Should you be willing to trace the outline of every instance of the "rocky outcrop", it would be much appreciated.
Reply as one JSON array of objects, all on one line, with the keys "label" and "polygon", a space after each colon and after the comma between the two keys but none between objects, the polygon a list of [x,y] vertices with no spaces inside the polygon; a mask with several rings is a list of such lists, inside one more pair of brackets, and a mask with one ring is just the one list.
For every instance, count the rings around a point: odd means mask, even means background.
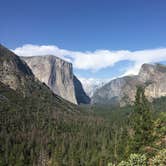
[{"label": "rocky outcrop", "polygon": [[143,64],[141,68],[139,74],[136,76],[127,76],[120,78],[115,79],[111,81],[102,87],[97,90],[94,94],[92,98],[92,103],[103,104],[110,104],[124,106],[128,104],[133,104],[135,97],[137,86],[144,86],[145,88],[145,93],[148,99],[151,100],[154,98],[157,98],[162,96],[166,96],[166,66],[158,64],[153,65],[151,64]]},{"label": "rocky outcrop", "polygon": [[86,94],[83,88],[81,82],[76,78],[78,77],[74,76],[74,83],[75,93],[78,105],[79,104],[89,104],[90,103],[90,99]]},{"label": "rocky outcrop", "polygon": [[26,93],[30,92],[29,88],[27,88],[28,86],[28,81],[32,80],[36,79],[35,78],[32,72],[25,62],[24,62],[16,55],[12,52],[6,48],[4,46],[0,45],[0,81],[11,88],[17,91],[19,91],[25,94]]},{"label": "rocky outcrop", "polygon": [[153,98],[158,98],[162,96],[166,96],[166,67],[165,65],[157,64],[156,65],[144,64],[141,68],[139,74],[139,79],[143,81],[146,87],[145,92],[146,96],[151,100]]},{"label": "rocky outcrop", "polygon": [[49,86],[52,91],[56,94],[65,99],[75,104],[79,104],[82,103],[87,104],[89,100],[88,96],[86,94],[83,89],[81,84],[78,79],[74,76],[72,66],[72,64],[52,55],[48,55],[46,56],[40,56],[26,57],[22,57],[22,59],[26,62],[33,72],[36,77],[42,82]]}]

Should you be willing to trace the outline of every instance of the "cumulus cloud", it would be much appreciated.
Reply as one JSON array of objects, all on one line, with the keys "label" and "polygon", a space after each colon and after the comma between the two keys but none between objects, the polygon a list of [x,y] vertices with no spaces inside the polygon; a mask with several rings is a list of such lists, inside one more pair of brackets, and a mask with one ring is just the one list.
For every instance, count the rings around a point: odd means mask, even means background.
[{"label": "cumulus cloud", "polygon": [[17,55],[22,56],[46,55],[51,54],[57,56],[61,58],[69,61],[73,63],[74,68],[79,69],[95,71],[97,71],[101,69],[113,66],[117,63],[121,61],[128,61],[133,62],[134,65],[126,70],[124,74],[125,75],[133,74],[137,74],[139,70],[141,65],[144,63],[154,63],[164,61],[166,61],[166,48],[160,48],[144,50],[133,51],[125,50],[119,50],[115,51],[109,50],[101,50],[80,52],[81,51],[74,51],[70,50],[62,49],[54,45],[35,45],[27,44],[29,45],[24,45],[13,50]]},{"label": "cumulus cloud", "polygon": [[14,51],[17,55],[22,56],[34,56],[41,55],[39,56],[46,55],[54,55],[63,59],[70,61],[71,60],[64,56],[67,55],[68,55],[68,50],[61,49],[58,47],[54,45],[37,45],[27,44],[20,47],[19,47],[11,51]]}]

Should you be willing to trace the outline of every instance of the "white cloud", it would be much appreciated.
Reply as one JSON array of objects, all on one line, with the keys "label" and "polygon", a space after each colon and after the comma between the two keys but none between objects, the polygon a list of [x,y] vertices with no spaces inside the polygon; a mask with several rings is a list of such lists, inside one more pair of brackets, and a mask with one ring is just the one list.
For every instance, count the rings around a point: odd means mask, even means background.
[{"label": "white cloud", "polygon": [[61,58],[69,61],[73,63],[74,68],[79,69],[95,71],[98,70],[115,65],[118,62],[126,60],[129,61],[133,62],[134,65],[132,67],[128,68],[124,74],[124,75],[131,74],[137,74],[141,65],[144,63],[153,63],[157,62],[166,61],[166,48],[160,48],[144,50],[133,51],[125,50],[119,50],[115,51],[107,50],[97,50],[92,52],[90,51],[81,52],[62,49],[54,45],[35,45],[27,44],[29,45],[24,45],[13,50],[17,55],[22,56],[46,55],[51,54],[57,56]]},{"label": "white cloud", "polygon": [[[136,62],[134,65],[128,68],[127,69],[123,75],[121,76],[132,75],[137,75],[143,63]],[[145,62],[148,63],[150,62]]]},{"label": "white cloud", "polygon": [[11,51],[14,51],[17,55],[22,56],[30,56],[45,55],[55,55],[59,57],[70,61],[69,59],[64,56],[67,55],[68,55],[68,51],[63,49],[61,49],[54,45],[39,45],[26,44],[26,45],[21,46],[23,47],[19,47]]}]

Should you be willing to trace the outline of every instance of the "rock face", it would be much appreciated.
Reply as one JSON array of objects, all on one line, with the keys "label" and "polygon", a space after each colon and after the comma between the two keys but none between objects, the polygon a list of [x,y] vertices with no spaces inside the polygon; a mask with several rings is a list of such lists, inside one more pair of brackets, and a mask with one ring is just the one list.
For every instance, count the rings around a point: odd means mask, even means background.
[{"label": "rock face", "polygon": [[78,77],[74,76],[74,83],[75,93],[78,105],[79,104],[89,104],[90,103],[90,99],[86,94],[83,88],[81,82],[76,78]]},{"label": "rock face", "polygon": [[136,76],[127,76],[120,78],[115,79],[111,81],[102,87],[97,90],[94,94],[92,98],[92,103],[103,104],[110,104],[124,106],[128,104],[133,104],[135,97],[137,86],[141,86],[140,85],[145,87],[145,93],[148,99],[151,100],[154,98],[157,98],[162,96],[166,96],[166,66],[158,64],[153,65],[151,64],[143,64],[141,68],[139,74]]},{"label": "rock face", "polygon": [[[59,111],[73,111],[78,110],[76,106],[76,105],[73,104],[63,99],[57,95],[53,93],[47,85],[42,83],[36,78],[27,64],[23,61],[15,54],[11,51],[4,47],[4,46],[0,45],[0,96],[0,100],[9,100],[4,96],[2,95],[4,91],[8,91],[11,92],[11,98],[14,96],[20,96],[20,98],[28,99],[28,102],[32,102],[34,107],[36,108],[37,107],[40,111],[40,105],[42,108],[44,107],[49,110],[49,109]],[[18,103],[14,103],[15,106]],[[32,100],[35,99],[35,101]]]},{"label": "rock face", "polygon": [[42,82],[43,82],[50,87],[50,88],[54,93],[71,102],[77,104],[74,88],[73,79],[72,64],[65,61],[61,59],[51,55],[47,55],[49,56],[40,56],[26,57],[22,57],[22,59],[26,62],[33,72],[36,77]]},{"label": "rock face", "polygon": [[81,84],[79,81],[73,74],[72,64],[52,55],[49,55],[45,56],[40,56],[26,57],[22,57],[22,59],[26,62],[33,72],[36,77],[42,82],[49,86],[52,91],[56,94],[69,101],[75,104],[79,104],[82,103],[87,104],[89,100],[83,89]]},{"label": "rock face", "polygon": [[157,98],[162,96],[166,96],[166,66],[159,64],[154,65],[144,64],[141,69],[139,73],[139,79],[143,81],[146,85],[147,86],[145,90],[145,94],[150,98],[148,99]]}]

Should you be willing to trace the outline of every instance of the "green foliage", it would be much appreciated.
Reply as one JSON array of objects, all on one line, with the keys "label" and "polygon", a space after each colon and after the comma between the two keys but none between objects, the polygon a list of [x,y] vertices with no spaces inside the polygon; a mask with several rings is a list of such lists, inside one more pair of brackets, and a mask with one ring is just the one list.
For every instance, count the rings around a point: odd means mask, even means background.
[{"label": "green foliage", "polygon": [[152,135],[153,129],[152,114],[151,112],[149,103],[146,98],[144,94],[144,90],[142,87],[138,87],[136,95],[135,103],[134,107],[134,111],[131,117],[131,121],[133,132],[134,133],[131,140],[131,152],[140,152],[142,147],[143,147],[150,144],[153,140],[153,133]]},{"label": "green foliage", "polygon": [[131,166],[128,164],[130,163],[126,161],[122,161],[117,165],[120,166]]},{"label": "green foliage", "polygon": [[115,166],[115,164],[110,163],[109,162],[107,166]]},{"label": "green foliage", "polygon": [[[130,137],[130,133],[132,129],[142,128],[143,126],[139,124],[136,126],[139,120],[135,124],[135,128],[127,121],[133,119],[133,115],[140,116],[147,125],[148,120],[144,119],[141,117],[149,114],[141,113],[131,114],[132,107],[118,108],[111,108],[107,106],[95,107],[88,107],[89,112],[85,112],[85,108],[81,108],[79,112],[77,107],[64,101],[57,97],[55,101],[53,96],[47,91],[47,88],[43,90],[38,87],[38,91],[33,91],[33,95],[25,97],[3,85],[0,84],[0,165],[4,166],[11,165],[26,166],[48,164],[48,166],[69,166],[67,165],[76,166],[95,166],[97,165],[104,166],[108,164],[116,165],[122,160],[121,165],[126,165],[124,164],[134,162],[141,163],[144,159],[141,154],[139,161],[137,156],[131,156],[128,161],[124,161],[131,155],[127,153],[129,146],[128,141]],[[165,134],[165,130],[164,126],[165,122],[164,113],[155,115],[155,126],[153,130],[153,134],[155,137],[155,141],[161,141]],[[142,130],[144,134],[151,133],[143,130]],[[146,144],[141,144],[142,148],[148,145]],[[138,152],[135,149],[133,153]],[[64,111],[66,110],[74,110],[72,111]],[[164,148],[162,144],[160,148]]]},{"label": "green foliage", "polygon": [[147,159],[145,155],[135,154],[131,154],[129,160],[129,165],[132,166],[146,166],[147,164]]},{"label": "green foliage", "polygon": [[166,164],[166,149],[163,149],[161,150],[150,160],[149,165],[152,166],[165,166]]},{"label": "green foliage", "polygon": [[147,166],[147,159],[145,155],[137,154],[131,154],[128,161],[124,161],[120,162],[117,166]]},{"label": "green foliage", "polygon": [[166,95],[165,97],[158,98],[153,101],[154,110],[156,110],[158,112],[165,112],[166,110],[166,101],[165,103],[166,99]]},{"label": "green foliage", "polygon": [[[93,116],[93,115],[74,111],[70,112],[64,110],[65,105],[63,106],[64,103],[55,105],[55,104],[51,96],[47,95],[47,91],[39,98],[37,92],[32,96],[25,98],[18,93],[2,85],[0,88],[1,97],[0,102],[0,159],[1,165],[24,165],[22,166],[40,165],[43,163],[48,163],[51,165],[69,165],[74,166],[81,165],[83,166],[90,165],[94,166],[100,163],[103,165],[114,158],[114,156],[109,156],[112,151],[115,143],[113,134],[117,129],[110,126],[110,123],[106,122],[103,118]],[[69,109],[74,108],[74,106],[68,105]]]},{"label": "green foliage", "polygon": [[154,123],[154,131],[155,133],[154,132],[155,137],[156,137],[160,138],[164,136],[166,132],[166,112],[161,112],[157,117],[157,118]]}]

